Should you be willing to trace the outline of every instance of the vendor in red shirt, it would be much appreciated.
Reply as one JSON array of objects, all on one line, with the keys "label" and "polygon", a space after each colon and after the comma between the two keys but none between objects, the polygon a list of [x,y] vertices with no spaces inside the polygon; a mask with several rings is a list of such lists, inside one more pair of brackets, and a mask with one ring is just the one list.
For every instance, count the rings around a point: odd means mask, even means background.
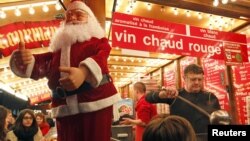
[{"label": "vendor in red shirt", "polygon": [[129,124],[136,125],[135,140],[136,141],[142,141],[142,137],[145,127],[151,119],[153,117],[158,114],[157,113],[156,106],[147,102],[145,99],[146,92],[146,88],[145,84],[141,82],[137,82],[136,84],[135,82],[133,89],[134,87],[135,100],[137,101],[135,109],[136,113],[136,119],[124,118],[121,124]]}]

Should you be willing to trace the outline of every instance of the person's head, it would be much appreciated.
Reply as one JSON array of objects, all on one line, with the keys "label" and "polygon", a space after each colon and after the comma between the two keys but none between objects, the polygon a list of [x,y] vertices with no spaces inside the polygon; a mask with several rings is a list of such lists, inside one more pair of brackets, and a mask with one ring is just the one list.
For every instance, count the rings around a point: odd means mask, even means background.
[{"label": "person's head", "polygon": [[67,10],[65,14],[65,23],[68,24],[76,24],[87,23],[88,21],[89,16],[91,16],[88,14],[92,14],[91,10],[81,1],[74,1],[72,2],[68,5]]},{"label": "person's head", "polygon": [[137,99],[137,100],[143,95],[146,93],[146,87],[144,83],[142,82],[136,82],[133,86],[133,90],[135,95]]},{"label": "person's head", "polygon": [[8,110],[7,118],[8,124],[14,124],[15,120],[12,114],[12,111],[10,110]]},{"label": "person's head", "polygon": [[33,126],[34,126],[38,127],[35,116],[33,111],[29,109],[25,109],[21,111],[16,120],[15,127],[20,128],[18,127],[27,128]]},{"label": "person's head", "polygon": [[91,10],[83,1],[78,0],[74,0],[67,5],[67,10],[65,14],[65,20],[56,32],[52,39],[50,47],[51,47],[52,51],[56,51],[62,47],[68,47],[77,42],[83,42],[92,38],[92,37],[101,38],[105,37],[105,33],[100,24]]},{"label": "person's head", "polygon": [[35,116],[37,124],[40,125],[45,122],[46,122],[45,117],[45,115],[43,113],[39,112],[40,113],[36,113]]},{"label": "person's head", "polygon": [[203,88],[204,71],[203,71],[202,67],[196,64],[191,64],[187,66],[184,70],[184,75],[185,89],[186,91],[192,93],[196,93],[200,92]]},{"label": "person's head", "polygon": [[3,140],[5,138],[6,134],[6,132],[5,132],[7,129],[7,124],[6,126],[7,119],[8,109],[1,105],[0,106],[0,140]]},{"label": "person's head", "polygon": [[143,134],[143,141],[196,141],[196,136],[193,128],[191,124],[185,119],[179,116],[170,115],[164,114],[160,114],[152,119],[148,125],[147,125]]}]

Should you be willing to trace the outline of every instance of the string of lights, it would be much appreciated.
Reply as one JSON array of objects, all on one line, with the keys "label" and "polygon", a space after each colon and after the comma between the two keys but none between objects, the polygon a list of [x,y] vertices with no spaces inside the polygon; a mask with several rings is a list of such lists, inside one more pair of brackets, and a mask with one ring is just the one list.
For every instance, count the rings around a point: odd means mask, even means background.
[{"label": "string of lights", "polygon": [[22,13],[20,9],[24,9],[26,8],[30,9],[28,11],[30,15],[34,15],[36,11],[35,10],[34,8],[37,7],[41,7],[44,13],[45,11],[45,13],[49,12],[49,7],[47,6],[51,5],[55,5],[55,9],[57,10],[61,10],[62,7],[61,7],[60,3],[56,0],[49,0],[51,1],[40,2],[36,2],[27,4],[23,4],[11,6],[6,6],[0,7],[0,19],[4,19],[8,17],[7,16],[6,11],[13,10],[14,10],[14,15],[18,17],[22,15]]},{"label": "string of lights", "polygon": [[[214,0],[213,2],[213,6],[217,7],[220,3],[224,5],[229,3],[230,1],[228,0]],[[231,0],[231,3],[232,2],[236,2],[236,0]]]}]

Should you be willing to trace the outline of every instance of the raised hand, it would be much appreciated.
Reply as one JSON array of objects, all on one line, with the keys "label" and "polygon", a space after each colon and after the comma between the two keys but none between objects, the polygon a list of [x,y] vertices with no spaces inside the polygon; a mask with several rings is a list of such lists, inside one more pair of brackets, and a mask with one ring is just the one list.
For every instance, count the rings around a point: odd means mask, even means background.
[{"label": "raised hand", "polygon": [[24,42],[19,42],[19,47],[17,51],[15,51],[13,55],[14,55],[15,62],[18,67],[18,65],[25,66],[26,66],[32,62],[32,58],[33,56],[30,50],[26,49],[25,50],[25,46]]},{"label": "raised hand", "polygon": [[85,67],[78,68],[74,67],[59,67],[59,71],[68,74],[63,77],[59,79],[60,85],[65,89],[68,91],[71,91],[76,89],[80,87],[85,80],[89,73],[89,70]]}]

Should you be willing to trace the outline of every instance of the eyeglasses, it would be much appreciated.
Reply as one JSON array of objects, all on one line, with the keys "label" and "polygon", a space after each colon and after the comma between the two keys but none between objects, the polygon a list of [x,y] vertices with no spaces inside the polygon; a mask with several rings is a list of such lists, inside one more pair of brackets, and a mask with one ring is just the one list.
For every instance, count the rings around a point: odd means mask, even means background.
[{"label": "eyeglasses", "polygon": [[27,116],[23,117],[24,120],[29,120],[27,119],[33,120],[33,117]]}]

